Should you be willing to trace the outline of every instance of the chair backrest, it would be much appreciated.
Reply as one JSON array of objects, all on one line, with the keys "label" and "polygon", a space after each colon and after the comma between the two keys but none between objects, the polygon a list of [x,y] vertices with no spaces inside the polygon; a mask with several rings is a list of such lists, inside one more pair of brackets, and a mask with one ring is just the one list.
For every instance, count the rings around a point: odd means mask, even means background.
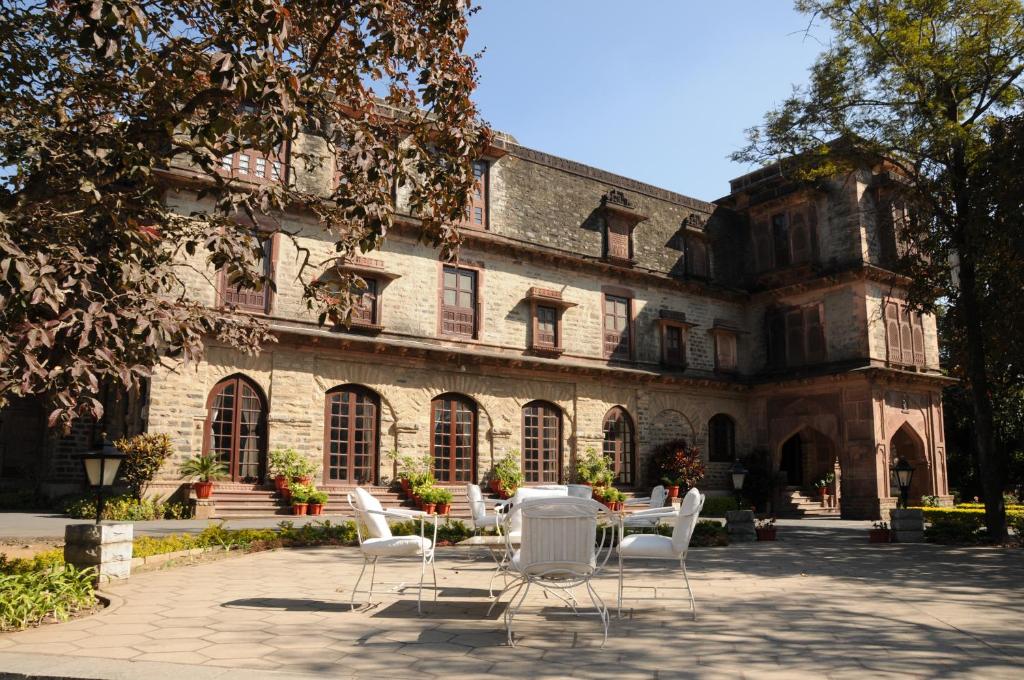
[{"label": "chair backrest", "polygon": [[361,487],[356,487],[355,492],[355,506],[359,515],[358,519],[366,528],[370,538],[388,538],[392,536],[391,530],[386,518],[382,513],[383,509],[379,500],[373,496]]},{"label": "chair backrest", "polygon": [[573,579],[591,575],[596,570],[597,558],[597,548],[596,544],[598,519],[602,514],[607,515],[607,508],[592,500],[569,497],[551,497],[547,498],[532,498],[523,502],[521,509],[523,522],[519,567],[526,574],[539,577],[558,580]]},{"label": "chair backrest", "polygon": [[567,486],[539,486],[537,487],[520,487],[512,497],[510,514],[506,526],[509,534],[522,532],[522,518],[521,507],[525,501],[533,499],[567,497],[568,491]]},{"label": "chair backrest", "polygon": [[665,504],[667,496],[667,491],[663,485],[657,485],[651,490],[649,507],[653,509],[662,508]]},{"label": "chair backrest", "polygon": [[592,498],[593,491],[592,486],[580,484],[569,484],[567,487],[568,496],[578,498]]},{"label": "chair backrest", "polygon": [[484,520],[486,515],[486,506],[483,497],[482,491],[479,485],[473,484],[468,484],[466,488],[466,494],[470,507],[472,519],[476,522]]},{"label": "chair backrest", "polygon": [[699,517],[699,513],[703,506],[705,498],[696,488],[691,488],[684,497],[675,521],[672,537],[673,549],[681,555],[686,552]]}]

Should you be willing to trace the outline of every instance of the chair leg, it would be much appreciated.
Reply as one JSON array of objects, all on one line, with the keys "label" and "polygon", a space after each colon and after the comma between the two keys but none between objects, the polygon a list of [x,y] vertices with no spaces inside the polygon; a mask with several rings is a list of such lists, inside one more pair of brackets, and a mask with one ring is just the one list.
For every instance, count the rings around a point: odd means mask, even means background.
[{"label": "chair leg", "polygon": [[688,575],[685,563],[685,560],[681,560],[681,564],[688,594],[690,599],[692,615],[692,620],[696,621],[697,616],[696,612],[694,595],[688,579]]},{"label": "chair leg", "polygon": [[434,589],[434,602],[437,602],[438,592],[438,587],[436,569],[436,553],[432,551],[430,561],[432,573]]},{"label": "chair leg", "polygon": [[[511,598],[508,608],[506,609],[505,616],[508,642],[510,647],[515,647],[512,626],[514,615],[524,603],[532,583],[528,580],[524,579],[525,587],[519,600],[518,606],[515,603],[515,598],[518,592]],[[519,588],[522,589],[522,584]]]},{"label": "chair leg", "polygon": [[[359,584],[366,570],[368,560],[365,555],[364,555],[362,568],[356,582],[353,586],[350,602],[350,610],[355,610],[355,600]],[[372,577],[371,579],[371,593],[372,591]]]},{"label": "chair leg", "polygon": [[427,559],[427,553],[424,551],[421,561],[421,572],[417,597],[417,606],[418,614],[422,617],[422,604],[421,606],[423,584],[425,575],[425,571]]},{"label": "chair leg", "polygon": [[600,616],[603,629],[603,636],[602,647],[604,647],[607,641],[609,622],[609,614],[603,601],[597,593],[589,579],[586,582],[587,591]]},{"label": "chair leg", "polygon": [[617,618],[621,619],[622,613],[622,606],[624,582],[623,557],[620,550],[618,557],[619,568],[618,581],[617,612]]}]

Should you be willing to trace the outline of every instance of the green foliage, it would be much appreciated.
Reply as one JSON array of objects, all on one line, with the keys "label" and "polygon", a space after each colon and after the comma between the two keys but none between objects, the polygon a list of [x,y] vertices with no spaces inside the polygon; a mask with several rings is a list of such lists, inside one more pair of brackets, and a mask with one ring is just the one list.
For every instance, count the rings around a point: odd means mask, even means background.
[{"label": "green foliage", "polygon": [[[143,521],[163,519],[187,519],[191,517],[191,508],[186,504],[148,499],[138,499],[131,495],[123,495],[105,499],[102,519],[117,521]],[[74,498],[64,506],[63,511],[68,517],[78,519],[93,519],[96,515],[96,499],[87,496]]]},{"label": "green foliage", "polygon": [[[336,267],[353,254],[376,249],[394,222],[397,185],[420,225],[420,238],[452,258],[460,241],[457,228],[475,185],[472,162],[481,156],[490,136],[470,96],[476,84],[475,60],[465,49],[471,3],[380,3],[375,0],[215,3],[200,0],[91,2],[74,0],[59,3],[5,2],[0,11],[0,167],[6,168],[0,192],[0,298],[5,332],[0,335],[0,408],[9,395],[39,395],[52,400],[50,423],[68,429],[76,418],[101,418],[103,406],[95,396],[104,384],[132,392],[167,355],[197,363],[211,338],[251,355],[275,340],[263,319],[216,308],[192,293],[187,255],[202,269],[219,270],[230,286],[261,290],[275,287],[251,224],[279,225],[271,216],[297,204],[308,210],[337,260],[301,263],[295,277],[304,281],[302,299],[320,322],[349,322],[361,279]],[[223,162],[244,149],[272,158],[302,131],[316,136],[325,152],[307,153],[299,144],[284,161],[287,181],[252,182],[220,172]],[[168,168],[200,187],[194,212],[179,215],[167,200]],[[314,193],[295,173],[338,175],[330,190]],[[324,267],[339,274],[341,287],[320,276]],[[296,239],[289,230],[279,229],[280,238]]]},{"label": "green foliage", "polygon": [[143,433],[127,439],[123,438],[114,442],[114,446],[126,455],[119,469],[119,475],[135,498],[141,498],[146,486],[155,476],[174,452],[170,437],[166,434],[155,434]]},{"label": "green foliage", "polygon": [[228,471],[223,462],[211,455],[199,455],[186,460],[180,467],[180,474],[187,479],[196,479],[203,482],[208,482],[225,477]]},{"label": "green foliage", "polygon": [[509,495],[514,494],[517,489],[524,484],[524,480],[519,459],[519,451],[511,450],[495,465],[493,473],[495,478],[499,481],[502,489]]},{"label": "green foliage", "polygon": [[268,469],[270,474],[275,476],[280,475],[286,477],[288,480],[301,476],[299,473],[300,467],[306,459],[303,455],[293,448],[286,448],[282,449],[278,448],[269,452],[268,457]]},{"label": "green foliage", "polygon": [[983,515],[961,515],[957,516],[948,516],[935,519],[925,528],[925,539],[930,542],[942,544],[965,544],[970,545],[978,543],[982,540],[981,530],[983,522]]},{"label": "green foliage", "polygon": [[690,445],[683,438],[663,443],[654,448],[651,454],[649,464],[649,478],[662,480],[685,489],[693,488],[703,479],[705,472],[705,466],[698,448]]},{"label": "green foliage", "polygon": [[739,509],[735,498],[731,496],[709,496],[705,498],[704,505],[699,515],[703,517],[724,517],[726,512]]},{"label": "green foliage", "polygon": [[578,456],[575,465],[575,480],[579,483],[589,484],[595,486],[610,486],[614,481],[614,472],[607,457],[600,453],[593,447],[588,446],[582,455]]},{"label": "green foliage", "polygon": [[56,567],[0,574],[0,631],[23,629],[51,618],[62,622],[75,612],[96,605],[93,584],[95,573],[92,568],[79,570],[67,564]]},{"label": "green foliage", "polygon": [[[712,520],[698,520],[690,542],[690,547],[712,547],[729,545],[727,528],[722,524]],[[657,532],[663,536],[671,536],[674,530],[674,525],[661,523],[657,527]],[[634,532],[626,531],[627,535]]]},{"label": "green foliage", "polygon": [[56,569],[64,564],[63,548],[55,548],[35,554],[32,558],[17,558],[9,560],[6,555],[0,553],[0,574],[21,574]]},{"label": "green foliage", "polygon": [[939,500],[938,496],[932,495],[926,495],[921,498],[922,506],[927,507],[939,507]]},{"label": "green foliage", "polygon": [[293,482],[288,486],[291,493],[291,501],[292,505],[308,503],[311,497],[317,490],[312,485]]},{"label": "green foliage", "polygon": [[328,492],[321,490],[314,490],[309,496],[308,502],[312,504],[318,504],[322,505],[327,503],[329,499],[329,495]]}]

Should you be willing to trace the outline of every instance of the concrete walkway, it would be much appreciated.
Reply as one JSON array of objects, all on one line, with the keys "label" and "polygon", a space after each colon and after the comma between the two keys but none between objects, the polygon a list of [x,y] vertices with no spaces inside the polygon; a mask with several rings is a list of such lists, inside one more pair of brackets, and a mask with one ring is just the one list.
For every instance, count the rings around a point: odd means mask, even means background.
[{"label": "concrete walkway", "polygon": [[[472,562],[463,548],[439,550],[440,599],[422,619],[416,615],[414,591],[382,599],[376,608],[350,612],[347,598],[361,562],[356,548],[322,548],[279,550],[138,575],[110,589],[116,602],[100,615],[0,637],[0,671],[83,678],[216,678],[245,669],[247,679],[293,677],[549,677],[653,678],[658,677],[1024,677],[1024,551],[986,548],[954,549],[928,545],[869,545],[861,529],[827,537],[796,527],[780,532],[781,541],[692,550],[688,563],[698,603],[698,621],[691,621],[686,603],[638,601],[632,613],[612,625],[607,645],[602,650],[595,620],[567,617],[560,602],[533,593],[517,623],[520,646],[507,647],[500,608],[488,617],[486,587],[493,563],[481,554]],[[679,582],[657,563],[640,563],[627,571],[629,582],[649,585]],[[378,579],[416,582],[418,562],[381,564]],[[597,587],[607,602],[614,602],[615,573],[603,574]]]}]

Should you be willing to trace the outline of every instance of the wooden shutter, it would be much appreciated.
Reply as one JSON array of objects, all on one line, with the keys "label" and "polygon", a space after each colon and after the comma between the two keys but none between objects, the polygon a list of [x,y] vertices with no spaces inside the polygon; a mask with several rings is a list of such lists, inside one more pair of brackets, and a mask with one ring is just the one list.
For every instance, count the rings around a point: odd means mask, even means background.
[{"label": "wooden shutter", "polygon": [[811,243],[807,225],[803,214],[799,211],[794,211],[791,216],[790,231],[790,241],[792,253],[792,261],[795,263],[802,263],[810,261],[811,257]]},{"label": "wooden shutter", "polygon": [[702,239],[698,237],[692,237],[688,239],[686,252],[688,273],[695,278],[706,278],[709,276],[708,255],[706,245]]},{"label": "wooden shutter", "polygon": [[362,290],[353,288],[353,294],[359,296],[358,299],[353,300],[353,305],[351,318],[354,323],[372,324],[376,324],[377,296],[377,281],[374,279],[364,279],[367,285],[366,289]]},{"label": "wooden shutter", "polygon": [[624,260],[628,260],[631,256],[630,239],[630,231],[629,227],[624,220],[618,219],[610,219],[606,228],[607,257],[616,258]]},{"label": "wooden shutter", "polygon": [[787,364],[792,366],[805,363],[806,357],[805,349],[804,316],[802,310],[798,309],[787,311],[785,319],[786,339],[786,350]]},{"label": "wooden shutter", "polygon": [[547,347],[555,347],[557,343],[557,311],[555,308],[546,306],[536,306],[536,333],[535,344]]},{"label": "wooden shutter", "polygon": [[757,263],[756,264],[757,271],[761,272],[771,269],[773,265],[772,254],[772,243],[770,233],[770,224],[763,220],[758,222],[754,226],[754,244]]},{"label": "wooden shutter", "polygon": [[783,311],[778,309],[772,309],[767,312],[766,320],[768,345],[768,362],[770,366],[777,367],[786,366],[786,336],[785,315]]},{"label": "wooden shutter", "polygon": [[721,370],[732,370],[736,368],[737,359],[736,344],[736,335],[726,332],[719,332],[715,334],[716,356],[716,365]]},{"label": "wooden shutter", "polygon": [[910,365],[914,364],[913,339],[913,334],[911,322],[911,311],[905,306],[901,304],[899,317],[900,333],[901,364]]},{"label": "wooden shutter", "polygon": [[823,309],[820,304],[806,309],[804,322],[805,328],[807,354],[806,358],[808,362],[820,362],[826,360],[826,343],[823,324]]},{"label": "wooden shutter", "polygon": [[663,336],[665,345],[664,352],[664,358],[666,363],[670,365],[679,366],[685,365],[686,361],[686,357],[684,337],[684,333],[682,327],[669,325],[664,328],[664,334]]},{"label": "wooden shutter", "polygon": [[[237,307],[242,310],[268,313],[269,291],[269,286],[265,285],[259,290],[252,288],[231,285],[227,280],[226,276],[222,276],[222,297],[225,304]],[[273,247],[273,235],[260,236],[262,274],[271,281],[274,276]]]},{"label": "wooden shutter", "polygon": [[888,353],[888,361],[892,363],[900,363],[902,359],[901,355],[900,346],[899,309],[897,303],[891,302],[885,304],[885,314],[886,334]]},{"label": "wooden shutter", "polygon": [[443,274],[441,308],[443,334],[472,337],[476,334],[477,301],[476,276],[475,271],[450,267],[444,267]]},{"label": "wooden shutter", "polygon": [[772,216],[772,235],[774,262],[775,267],[784,267],[789,265],[791,261],[788,218],[786,214],[781,213]]},{"label": "wooden shutter", "polygon": [[923,367],[925,363],[925,350],[922,314],[914,312],[912,320],[913,350],[915,366]]},{"label": "wooden shutter", "polygon": [[612,358],[625,359],[630,357],[630,320],[629,299],[610,295],[605,295],[603,336],[605,356]]}]

